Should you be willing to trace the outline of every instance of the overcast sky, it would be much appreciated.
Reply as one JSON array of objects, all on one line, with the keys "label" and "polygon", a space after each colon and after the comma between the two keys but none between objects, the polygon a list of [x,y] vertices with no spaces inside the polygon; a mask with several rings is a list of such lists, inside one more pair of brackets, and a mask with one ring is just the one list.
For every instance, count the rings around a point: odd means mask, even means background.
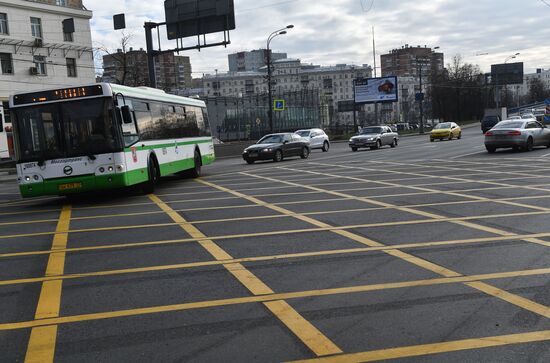
[{"label": "overcast sky", "polygon": [[[274,40],[270,47],[275,51],[287,52],[289,57],[300,58],[303,62],[327,65],[342,63],[373,65],[371,26],[375,27],[377,63],[380,55],[405,44],[433,47],[438,46],[445,55],[445,64],[449,63],[454,55],[460,54],[466,62],[478,64],[483,71],[489,71],[491,63],[501,63],[510,55],[521,52],[516,61],[524,61],[526,73],[534,72],[535,68],[550,68],[550,0],[418,0],[414,1],[388,0],[235,0],[236,30],[231,32],[231,43],[227,48],[219,47],[184,52],[191,57],[194,77],[200,77],[202,73],[224,72],[228,69],[227,54],[245,50],[265,48],[267,36],[273,31],[290,24],[296,25],[289,33]],[[104,47],[114,50],[120,46],[121,31],[112,31],[112,14],[126,13],[127,28],[125,32],[133,35],[132,44],[134,48],[145,47],[143,25],[145,21],[163,22],[165,18],[163,0],[118,0],[114,1],[84,0],[84,5],[95,13],[92,22],[92,35],[95,47]],[[163,49],[176,46],[166,40],[166,28],[161,28],[161,34]],[[192,46],[196,39],[188,39],[184,44]],[[209,37],[214,42],[217,37]]]}]

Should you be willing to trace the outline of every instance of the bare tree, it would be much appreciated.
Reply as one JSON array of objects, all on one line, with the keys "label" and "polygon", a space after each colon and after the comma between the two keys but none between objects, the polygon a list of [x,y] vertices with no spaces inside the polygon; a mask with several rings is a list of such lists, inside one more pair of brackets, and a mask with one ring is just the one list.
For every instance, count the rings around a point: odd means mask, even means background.
[{"label": "bare tree", "polygon": [[130,46],[133,38],[133,34],[127,34],[123,32],[120,41],[120,47],[113,51],[104,46],[99,47],[100,52],[104,54],[103,58],[104,64],[104,74],[108,72],[111,79],[115,83],[134,87],[148,85],[148,79],[147,74],[142,70],[147,68],[147,59],[145,54],[132,54],[132,49]]}]

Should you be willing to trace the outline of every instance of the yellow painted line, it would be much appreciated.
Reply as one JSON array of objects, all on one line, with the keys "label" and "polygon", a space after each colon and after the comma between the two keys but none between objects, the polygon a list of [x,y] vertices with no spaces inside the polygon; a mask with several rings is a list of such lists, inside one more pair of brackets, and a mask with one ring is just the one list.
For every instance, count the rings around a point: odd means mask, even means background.
[{"label": "yellow painted line", "polygon": [[542,269],[493,273],[467,276],[447,277],[419,280],[355,286],[347,287],[270,294],[233,298],[196,302],[140,308],[106,312],[86,314],[19,322],[0,324],[0,331],[7,331],[44,326],[125,317],[143,315],[167,312],[180,311],[226,306],[243,304],[316,297],[377,291],[385,290],[459,283],[467,283],[479,281],[521,277],[534,276],[550,274],[550,268]]},{"label": "yellow painted line", "polygon": [[[540,234],[500,237],[489,237],[474,239],[411,243],[392,245],[384,245],[368,247],[354,248],[335,250],[329,250],[262,256],[237,258],[224,260],[205,261],[166,265],[153,266],[79,273],[57,276],[34,277],[0,281],[0,286],[36,283],[60,279],[74,279],[138,273],[164,271],[195,268],[199,267],[218,266],[224,264],[236,264],[252,262],[265,262],[314,257],[354,254],[370,252],[382,251],[386,252],[394,250],[423,248],[430,247],[439,247],[444,246],[448,247],[472,244],[479,244],[499,242],[506,242],[524,239],[531,235],[532,238],[545,236],[550,237],[550,233]],[[9,257],[18,257],[19,253],[9,254],[14,256]],[[68,249],[64,252],[79,252]],[[46,251],[36,251],[45,254]],[[364,244],[373,243],[364,241]],[[550,242],[547,242],[547,246],[550,247]],[[399,258],[405,258],[402,254]],[[438,268],[432,267],[432,271]],[[341,235],[350,238],[345,234]],[[453,274],[449,272],[449,277]]]},{"label": "yellow painted line", "polygon": [[[25,363],[44,363],[53,362],[56,342],[57,330],[57,325],[36,327],[32,329],[25,357]],[[67,248],[68,236],[67,231],[69,228],[71,213],[71,206],[65,205],[61,212],[52,244],[52,251],[56,251],[49,256],[45,277],[58,277],[63,275],[65,262],[65,252],[58,252]],[[41,320],[55,318],[59,317],[59,313],[61,301],[62,280],[58,279],[43,282],[35,314],[35,320]]]},{"label": "yellow painted line", "polygon": [[7,226],[20,225],[31,224],[50,223],[56,222],[59,220],[55,219],[45,219],[43,220],[26,221],[22,221],[4,222],[0,223],[0,226]]},{"label": "yellow painted line", "polygon": [[[481,225],[475,223],[467,222],[466,219],[455,221],[451,221],[451,223],[459,224],[466,227],[504,236],[513,235],[513,233],[500,229]],[[525,208],[546,211],[550,210],[550,209],[535,206],[525,205],[507,201],[495,202],[505,204],[511,203],[515,206],[520,206]],[[451,192],[441,191],[441,194],[453,195],[478,200],[485,200],[486,198]],[[429,217],[430,214],[411,208],[400,208],[400,210],[407,211],[411,213]],[[548,246],[548,242],[541,240],[532,238],[524,241],[541,245]],[[344,168],[348,168],[350,167],[328,164],[324,164],[314,163],[319,165]],[[363,200],[372,203],[380,203],[367,198],[359,198],[356,200]],[[431,213],[432,218],[440,218],[442,217]],[[375,170],[361,167],[352,167],[358,169]],[[427,191],[433,191],[432,189],[424,188],[417,188]],[[321,174],[316,172],[304,171],[313,174]],[[350,177],[341,177],[348,179],[357,179]],[[392,164],[402,165],[399,163],[392,162]],[[338,193],[339,196],[343,196],[346,194]],[[292,170],[294,169],[284,168],[288,170]],[[455,180],[459,178],[451,178]],[[383,181],[378,183],[384,183]]]},{"label": "yellow painted line", "polygon": [[[263,303],[267,308],[315,354],[319,356],[341,353],[342,351],[331,341],[305,319],[300,314],[284,301],[274,301]],[[257,296],[271,294],[275,293],[270,288],[249,270],[239,263],[232,263],[223,265],[235,278],[253,294]],[[156,204],[187,232],[192,238],[207,238],[204,234],[192,224],[187,222],[183,217],[172,209],[155,195],[149,195],[149,198]],[[221,261],[234,259],[229,254],[220,247],[212,240],[206,239],[200,241],[201,246],[205,249],[217,260]]]},{"label": "yellow painted line", "polygon": [[46,210],[29,210],[17,212],[2,212],[1,211],[0,216],[4,216],[9,215],[9,216],[16,215],[35,214],[42,213],[49,213],[60,212],[60,209],[48,209]]},{"label": "yellow painted line", "polygon": [[[460,276],[459,273],[420,258],[398,250],[384,251],[384,252],[425,269],[446,277]],[[509,303],[538,314],[540,309],[533,307],[535,303],[531,304],[527,303],[528,300],[504,291],[495,287],[488,285],[484,288],[481,285],[467,285],[482,292],[488,293],[488,288],[493,289],[491,295]],[[437,220],[441,220],[443,217],[433,213],[430,213],[410,208],[401,208],[400,210],[406,211],[414,214],[423,216]],[[510,235],[511,233],[471,223],[472,227],[476,227],[479,230],[496,232],[497,230],[503,235]],[[348,232],[348,237],[360,243],[372,245],[361,240],[365,237]],[[377,203],[381,205],[390,205],[392,204],[374,201],[364,198],[358,198],[358,200],[363,200],[370,203]],[[257,178],[274,180],[271,178],[255,176]],[[216,187],[221,190],[224,189],[229,192],[231,192],[228,188]],[[294,183],[281,181],[289,185]],[[285,209],[277,208],[281,209],[281,213],[285,213]],[[378,244],[374,241],[367,241],[369,242]],[[458,223],[464,223],[462,220]],[[236,196],[238,193],[233,192]],[[292,212],[286,211],[287,214]]]},{"label": "yellow painted line", "polygon": [[[532,343],[550,340],[550,330],[536,332],[484,337],[444,342],[385,349],[356,353],[312,359],[300,360],[292,361],[295,363],[307,363],[311,362],[324,363],[339,363],[368,362],[384,360],[407,358],[468,350],[480,349],[487,348],[518,344]],[[439,358],[441,362],[445,362],[445,356]]]}]

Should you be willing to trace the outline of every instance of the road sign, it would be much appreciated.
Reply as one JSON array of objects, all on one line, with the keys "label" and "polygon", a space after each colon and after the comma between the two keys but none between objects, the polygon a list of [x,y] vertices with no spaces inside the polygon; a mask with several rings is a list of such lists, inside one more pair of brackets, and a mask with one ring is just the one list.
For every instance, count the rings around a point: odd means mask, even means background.
[{"label": "road sign", "polygon": [[550,124],[550,99],[548,99],[545,101],[546,109],[544,119],[544,123]]},{"label": "road sign", "polygon": [[285,100],[274,100],[274,111],[284,111],[285,109]]}]

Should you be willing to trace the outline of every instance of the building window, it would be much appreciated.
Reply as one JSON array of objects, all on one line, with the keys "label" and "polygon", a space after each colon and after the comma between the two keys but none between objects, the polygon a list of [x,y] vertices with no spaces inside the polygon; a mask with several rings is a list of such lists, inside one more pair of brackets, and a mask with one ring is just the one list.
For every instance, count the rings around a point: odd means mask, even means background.
[{"label": "building window", "polygon": [[64,41],[67,42],[73,42],[74,40],[73,33],[71,33],[63,32]]},{"label": "building window", "polygon": [[43,56],[34,56],[33,59],[34,64],[37,71],[36,74],[39,75],[46,75],[46,66],[45,57]]},{"label": "building window", "polygon": [[1,73],[4,74],[13,74],[13,68],[12,57],[10,53],[0,53],[0,61]]},{"label": "building window", "polygon": [[77,77],[76,59],[72,58],[68,58],[66,59],[67,71],[67,76],[70,77]]},{"label": "building window", "polygon": [[66,0],[56,0],[56,5],[61,6],[67,6]]},{"label": "building window", "polygon": [[42,32],[41,19],[39,18],[31,17],[31,32],[33,37],[42,39]]},{"label": "building window", "polygon": [[9,33],[8,29],[7,14],[3,13],[0,13],[0,34],[4,34],[8,35]]}]

